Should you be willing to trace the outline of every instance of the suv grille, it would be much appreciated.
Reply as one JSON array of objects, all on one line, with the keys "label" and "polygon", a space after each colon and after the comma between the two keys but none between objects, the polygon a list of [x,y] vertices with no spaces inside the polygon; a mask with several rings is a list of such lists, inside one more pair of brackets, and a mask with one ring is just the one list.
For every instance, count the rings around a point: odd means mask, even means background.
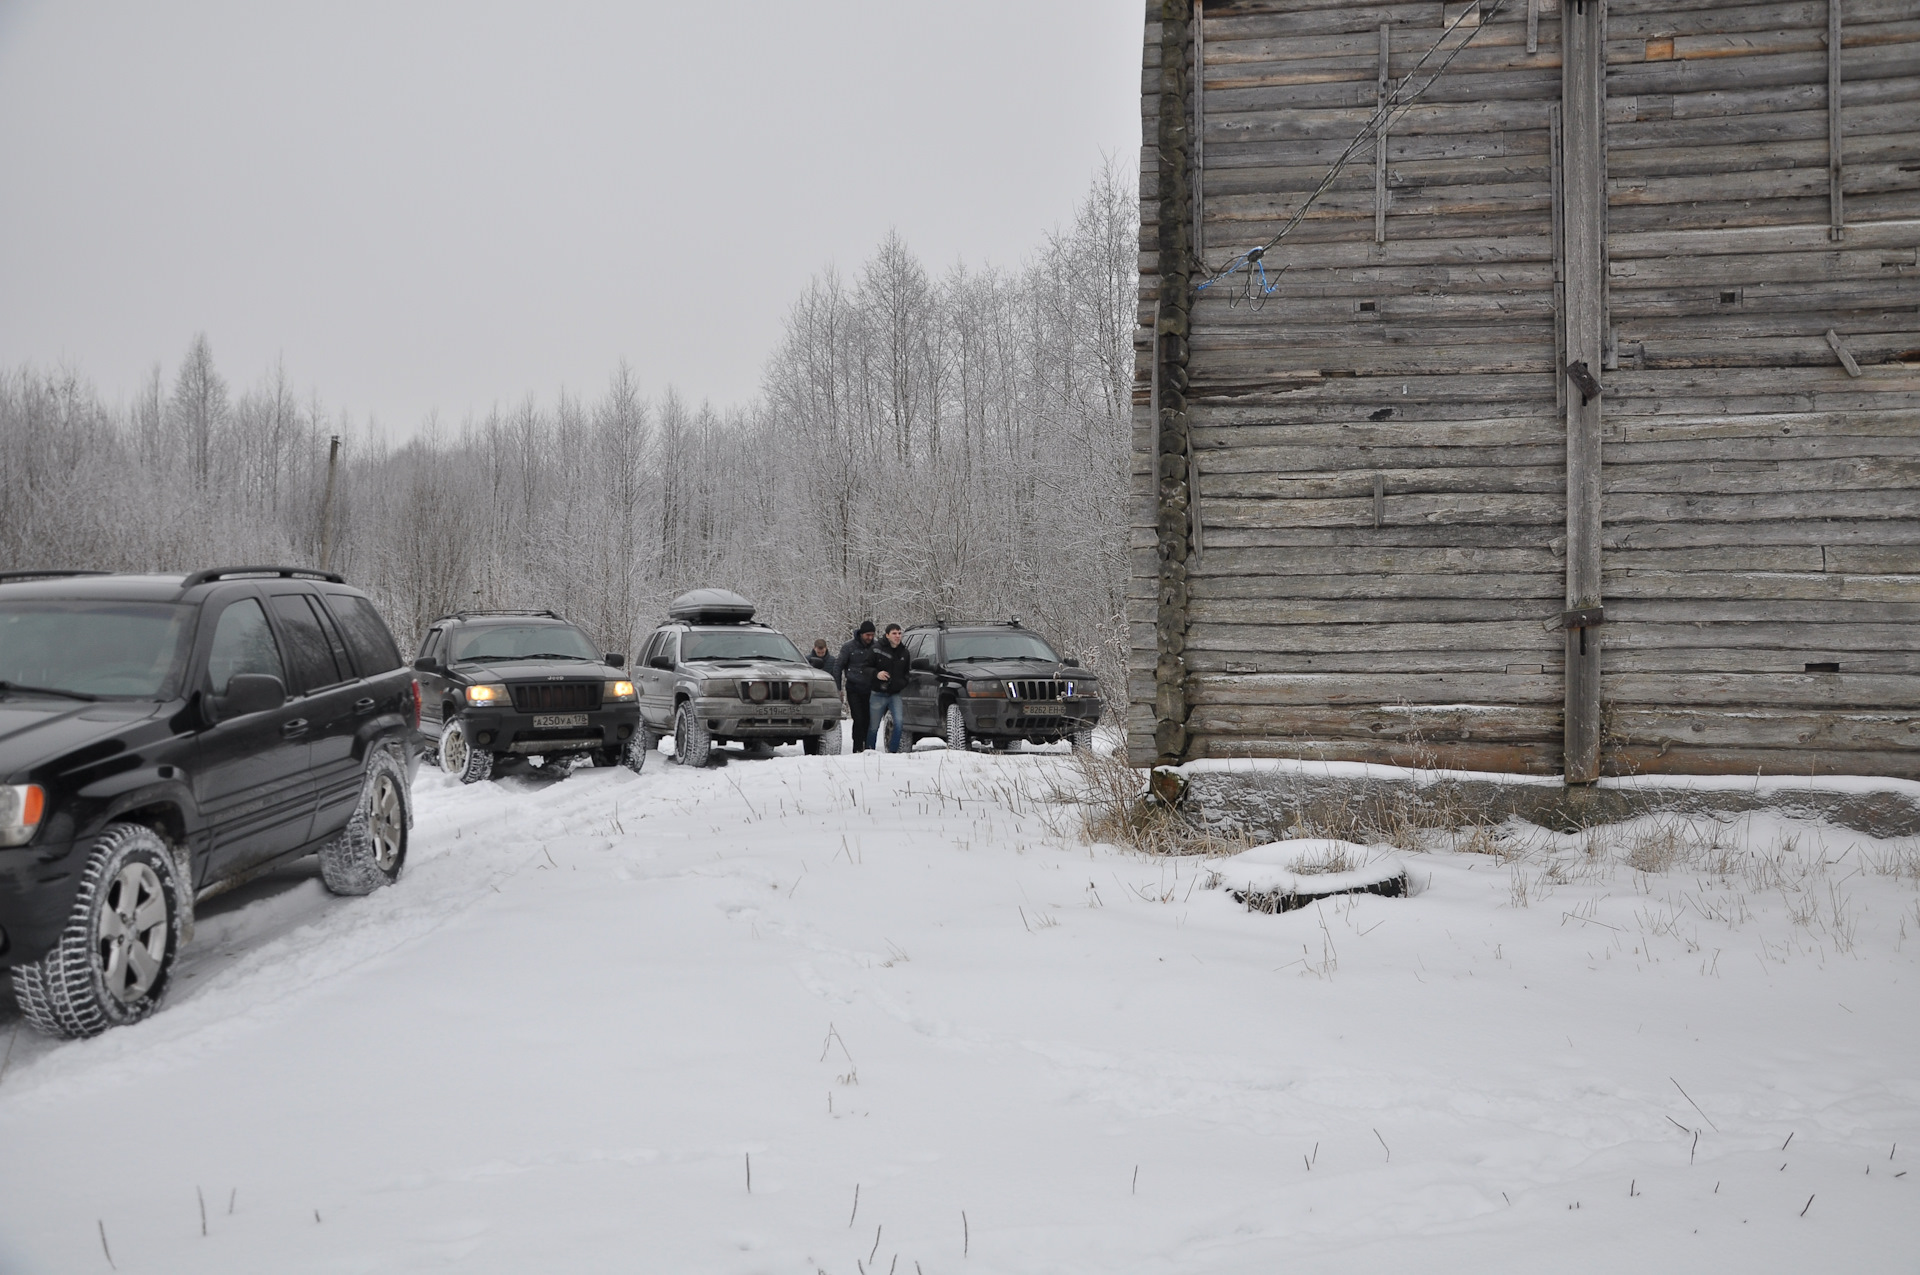
[{"label": "suv grille", "polygon": [[603,688],[602,681],[586,682],[551,682],[510,684],[509,688],[516,710],[524,712],[543,712],[591,710],[600,708]]},{"label": "suv grille", "polygon": [[1062,698],[1066,683],[1055,679],[1025,679],[1010,681],[1008,685],[1013,699],[1025,701],[1046,700],[1057,700]]}]

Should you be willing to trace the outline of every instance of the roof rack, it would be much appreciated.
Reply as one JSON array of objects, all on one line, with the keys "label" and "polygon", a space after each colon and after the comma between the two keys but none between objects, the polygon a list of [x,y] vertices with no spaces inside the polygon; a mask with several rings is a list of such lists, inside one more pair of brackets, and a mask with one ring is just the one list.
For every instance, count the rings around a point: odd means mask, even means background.
[{"label": "roof rack", "polygon": [[23,580],[29,579],[92,576],[107,575],[112,573],[100,570],[62,569],[42,569],[40,570],[18,570],[0,571],[0,581]]},{"label": "roof rack", "polygon": [[921,628],[931,627],[936,629],[965,628],[1005,627],[1016,629],[1023,628],[1020,617],[1012,617],[1007,619],[957,620],[944,617],[937,617],[929,624],[922,624],[914,627]]},{"label": "roof rack", "polygon": [[182,589],[190,588],[212,581],[241,576],[272,576],[284,578],[311,578],[333,583],[345,584],[344,577],[336,573],[310,568],[286,566],[256,565],[205,569],[188,574],[183,580]]},{"label": "roof rack", "polygon": [[550,609],[508,609],[474,608],[439,616],[433,623],[448,619],[463,620],[492,616],[524,617],[562,619],[557,613]]}]

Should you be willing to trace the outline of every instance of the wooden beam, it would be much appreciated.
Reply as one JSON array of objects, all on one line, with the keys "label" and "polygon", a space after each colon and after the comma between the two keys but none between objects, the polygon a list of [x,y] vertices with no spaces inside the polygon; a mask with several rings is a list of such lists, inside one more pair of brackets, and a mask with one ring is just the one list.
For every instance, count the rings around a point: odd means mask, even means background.
[{"label": "wooden beam", "polygon": [[[1574,378],[1575,386],[1564,386],[1567,424],[1566,572],[1565,607],[1570,612],[1601,606],[1601,443],[1603,392],[1590,392],[1603,364],[1606,322],[1604,265],[1607,200],[1605,152],[1605,0],[1562,0],[1562,243],[1565,302],[1564,366],[1561,379]],[[1600,626],[1567,628],[1563,761],[1566,782],[1588,784],[1600,776]]]},{"label": "wooden beam", "polygon": [[1843,141],[1842,54],[1842,21],[1841,0],[1828,0],[1827,62],[1828,66],[1829,184],[1830,215],[1829,238],[1836,242],[1844,238],[1843,172],[1844,168]]},{"label": "wooden beam", "polygon": [[[1384,243],[1386,239],[1387,184],[1386,177],[1388,131],[1384,119],[1375,135],[1375,243]],[[1389,88],[1390,24],[1382,23],[1379,29],[1379,50],[1376,95],[1376,110],[1381,110],[1387,99]]]},{"label": "wooden beam", "polygon": [[1191,136],[1192,210],[1192,235],[1196,262],[1205,262],[1204,202],[1204,117],[1205,61],[1203,27],[1204,0],[1193,0],[1192,27],[1193,57],[1192,88],[1193,104]]}]

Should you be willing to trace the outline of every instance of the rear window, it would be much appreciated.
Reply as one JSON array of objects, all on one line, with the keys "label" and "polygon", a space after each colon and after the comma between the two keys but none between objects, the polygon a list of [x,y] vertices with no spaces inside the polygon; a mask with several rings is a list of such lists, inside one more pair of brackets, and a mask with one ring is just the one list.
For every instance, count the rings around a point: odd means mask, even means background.
[{"label": "rear window", "polygon": [[402,662],[394,639],[375,607],[368,599],[351,595],[323,594],[326,607],[338,624],[361,676],[369,676],[399,668]]},{"label": "rear window", "polygon": [[177,694],[194,608],[168,603],[35,599],[0,603],[0,681],[17,690],[45,689],[88,696],[167,700]]}]

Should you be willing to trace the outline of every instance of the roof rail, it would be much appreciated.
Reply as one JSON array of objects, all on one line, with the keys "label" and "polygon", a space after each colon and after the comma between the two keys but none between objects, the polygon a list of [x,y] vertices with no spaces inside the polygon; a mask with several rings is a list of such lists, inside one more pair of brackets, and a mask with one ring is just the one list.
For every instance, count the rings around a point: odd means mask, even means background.
[{"label": "roof rail", "polygon": [[183,580],[182,589],[191,588],[203,583],[232,577],[265,575],[286,578],[312,578],[334,583],[345,583],[344,577],[338,574],[312,568],[285,566],[259,565],[255,566],[239,566],[205,569],[188,574]]},{"label": "roof rail", "polygon": [[462,620],[479,617],[498,616],[542,617],[559,620],[563,618],[551,609],[499,609],[476,608],[462,610],[437,617],[432,623],[437,623],[441,620],[451,619]]},{"label": "roof rail", "polygon": [[109,575],[113,573],[101,570],[59,569],[43,569],[39,570],[18,570],[0,571],[0,581],[24,580],[28,579]]},{"label": "roof rail", "polygon": [[943,617],[937,617],[931,622],[910,626],[917,629],[934,628],[938,629],[1004,627],[1019,629],[1023,627],[1019,618],[974,620],[954,619]]}]

